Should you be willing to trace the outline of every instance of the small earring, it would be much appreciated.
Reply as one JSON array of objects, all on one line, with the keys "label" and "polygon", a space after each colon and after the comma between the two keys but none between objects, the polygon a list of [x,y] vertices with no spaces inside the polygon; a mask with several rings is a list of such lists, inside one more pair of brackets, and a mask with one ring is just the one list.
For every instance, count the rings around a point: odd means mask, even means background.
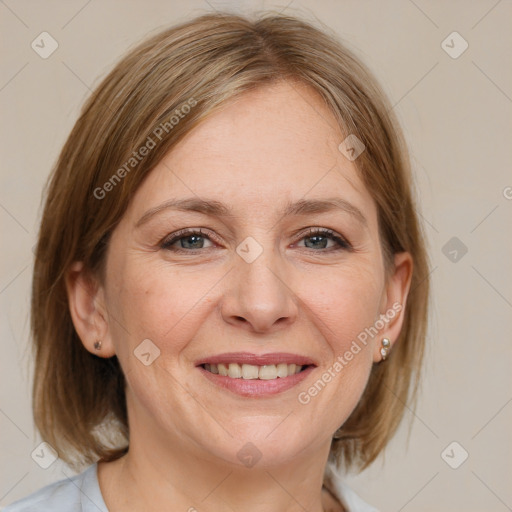
[{"label": "small earring", "polygon": [[102,342],[99,340],[94,343],[94,347],[96,350],[100,350],[102,345]]},{"label": "small earring", "polygon": [[390,348],[391,343],[389,339],[387,338],[383,338],[381,342],[382,346],[381,350],[380,350],[382,357],[382,361],[386,360],[387,355]]}]

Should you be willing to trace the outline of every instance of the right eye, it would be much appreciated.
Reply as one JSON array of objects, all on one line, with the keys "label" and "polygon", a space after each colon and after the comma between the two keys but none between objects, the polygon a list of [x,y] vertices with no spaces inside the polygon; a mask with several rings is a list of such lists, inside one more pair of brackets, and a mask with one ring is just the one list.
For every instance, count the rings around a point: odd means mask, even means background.
[{"label": "right eye", "polygon": [[[172,252],[185,253],[193,252],[204,248],[204,239],[211,241],[210,237],[199,229],[184,229],[172,234],[164,240],[160,245],[161,248]],[[175,248],[172,247],[179,242],[179,246]]]}]

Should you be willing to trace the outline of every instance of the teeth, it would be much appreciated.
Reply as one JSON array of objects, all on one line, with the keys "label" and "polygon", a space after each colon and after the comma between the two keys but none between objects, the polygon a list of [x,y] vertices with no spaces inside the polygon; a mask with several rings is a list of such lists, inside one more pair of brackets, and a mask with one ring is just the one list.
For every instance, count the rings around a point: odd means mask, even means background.
[{"label": "teeth", "polygon": [[242,367],[242,377],[245,379],[258,379],[259,373],[259,368],[256,366],[247,364],[243,364]]},{"label": "teeth", "polygon": [[277,369],[275,365],[264,365],[266,366],[261,366],[259,370],[259,379],[262,380],[267,380],[276,379],[277,377]]},{"label": "teeth", "polygon": [[241,378],[249,380],[272,380],[278,378],[284,378],[300,372],[304,367],[300,365],[282,363],[275,365],[271,365],[255,366],[257,365],[231,363],[225,364],[222,363],[218,364],[204,364],[205,369],[211,373],[232,378]]},{"label": "teeth", "polygon": [[235,363],[230,363],[229,366],[228,372],[228,376],[232,378],[241,378],[242,376],[242,371],[241,366]]},{"label": "teeth", "polygon": [[288,376],[288,365],[284,363],[280,363],[282,364],[278,364],[276,368],[277,372],[277,377],[283,378]]}]

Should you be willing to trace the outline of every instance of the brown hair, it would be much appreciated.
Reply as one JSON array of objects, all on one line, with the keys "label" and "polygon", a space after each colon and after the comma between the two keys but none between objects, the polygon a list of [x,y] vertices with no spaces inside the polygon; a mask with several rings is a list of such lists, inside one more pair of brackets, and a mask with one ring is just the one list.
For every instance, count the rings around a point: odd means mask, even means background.
[{"label": "brown hair", "polygon": [[[392,254],[407,250],[412,255],[414,267],[402,331],[385,364],[374,365],[362,398],[331,444],[330,459],[344,464],[347,469],[365,469],[387,445],[401,421],[405,407],[415,407],[426,336],[429,286],[426,249],[414,205],[408,155],[398,123],[383,93],[366,67],[332,35],[292,16],[267,14],[254,20],[236,15],[219,13],[204,15],[158,33],[131,50],[100,83],[86,103],[65,144],[45,190],[46,196],[34,266],[31,310],[31,331],[35,355],[33,406],[35,421],[41,434],[75,470],[98,460],[114,460],[126,452],[129,439],[124,377],[117,358],[100,358],[88,352],[79,339],[70,316],[64,275],[74,261],[81,261],[102,280],[108,237],[125,212],[131,197],[151,170],[180,139],[229,100],[252,89],[281,80],[304,83],[316,91],[335,116],[343,133],[356,135],[367,147],[355,162],[363,180],[377,204],[382,246],[389,266]],[[150,137],[156,144],[141,158],[132,161],[137,150],[147,144]],[[186,111],[177,124],[172,118]]]}]

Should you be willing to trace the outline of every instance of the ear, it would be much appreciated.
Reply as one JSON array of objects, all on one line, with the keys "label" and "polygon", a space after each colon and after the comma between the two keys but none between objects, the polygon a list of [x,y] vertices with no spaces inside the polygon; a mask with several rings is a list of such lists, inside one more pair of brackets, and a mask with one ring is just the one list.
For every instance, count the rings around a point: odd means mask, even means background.
[{"label": "ear", "polygon": [[376,364],[383,359],[380,351],[382,347],[381,342],[382,338],[388,338],[391,343],[388,353],[392,352],[394,344],[398,338],[401,331],[405,315],[406,304],[411,282],[413,269],[413,259],[409,252],[403,252],[394,254],[394,265],[388,278],[382,300],[380,318],[385,327],[377,335],[374,349],[373,360]]},{"label": "ear", "polygon": [[[70,312],[75,329],[85,348],[96,356],[108,358],[116,354],[109,332],[109,320],[105,303],[105,297],[104,288],[92,274],[84,266],[82,262],[74,262],[67,271],[65,280]],[[101,346],[99,350],[94,347],[95,341],[101,341]]]}]

